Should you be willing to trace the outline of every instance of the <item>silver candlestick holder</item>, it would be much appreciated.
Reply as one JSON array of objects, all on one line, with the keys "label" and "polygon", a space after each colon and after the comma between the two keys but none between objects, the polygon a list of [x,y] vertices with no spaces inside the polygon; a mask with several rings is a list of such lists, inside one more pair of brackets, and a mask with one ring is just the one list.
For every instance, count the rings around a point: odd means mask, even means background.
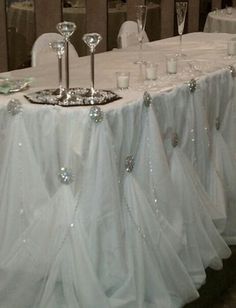
[{"label": "silver candlestick holder", "polygon": [[65,40],[63,39],[59,39],[52,41],[48,44],[57,55],[58,61],[58,82],[59,86],[58,89],[55,90],[55,95],[57,95],[58,99],[63,99],[65,93],[64,93],[65,91],[62,85],[62,58],[65,51]]},{"label": "silver candlestick holder", "polygon": [[69,44],[70,38],[76,29],[76,24],[72,22],[65,21],[57,24],[57,29],[64,38],[65,42],[65,69],[66,91],[67,100],[71,99],[70,98],[70,87],[69,68]]},{"label": "silver candlestick holder", "polygon": [[95,68],[94,57],[95,49],[102,39],[102,37],[100,34],[96,33],[88,33],[83,36],[83,40],[87,46],[88,46],[90,51],[91,73],[91,95],[88,99],[88,100],[90,103],[91,104],[96,104],[97,101],[99,101],[99,91],[96,91],[94,85]]}]

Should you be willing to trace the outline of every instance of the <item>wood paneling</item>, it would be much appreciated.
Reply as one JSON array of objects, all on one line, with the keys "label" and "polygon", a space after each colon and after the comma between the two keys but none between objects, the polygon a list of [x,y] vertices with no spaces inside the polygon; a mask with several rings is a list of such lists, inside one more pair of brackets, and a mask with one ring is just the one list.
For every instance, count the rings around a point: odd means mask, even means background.
[{"label": "wood paneling", "polygon": [[56,24],[62,20],[62,9],[61,0],[34,0],[35,2],[35,11],[36,33],[36,37],[37,37],[43,33],[48,32],[57,32],[56,28]]},{"label": "wood paneling", "polygon": [[212,9],[218,8],[218,9],[222,7],[222,0],[212,0],[212,6],[211,4]]},{"label": "wood paneling", "polygon": [[102,35],[103,39],[100,43],[96,49],[96,51],[100,52],[108,50],[107,49],[107,22],[108,16],[107,12],[108,8],[107,0],[87,0],[86,3],[86,25],[87,33],[94,32],[98,33]]},{"label": "wood paneling", "polygon": [[[102,35],[103,39],[97,49],[97,51],[107,51],[107,35],[108,31],[107,27],[108,23],[108,0],[86,0],[86,32],[97,32]],[[46,32],[56,32],[56,24],[62,20],[62,7],[61,0],[34,0],[35,4],[35,13],[36,37]],[[175,21],[175,1],[179,0],[161,0],[161,38],[170,37],[174,35]],[[8,69],[7,52],[7,37],[6,14],[6,7],[5,0],[0,0],[0,71],[4,71]],[[189,4],[188,17],[187,24],[188,28],[187,32],[199,31],[199,12],[200,0],[187,0]],[[127,20],[136,20],[136,15],[135,6],[144,0],[127,0]],[[211,0],[212,7],[222,8],[222,0]]]},{"label": "wood paneling", "polygon": [[135,22],[136,18],[136,13],[135,6],[138,5],[138,1],[136,0],[127,0],[127,20],[134,20]]},{"label": "wood paneling", "polygon": [[175,0],[164,0],[162,1],[161,2],[161,38],[164,38],[173,36],[174,32],[174,23],[175,5]]},{"label": "wood paneling", "polygon": [[7,71],[8,67],[7,44],[7,38],[6,13],[6,9],[5,0],[0,0],[0,72]]},{"label": "wood paneling", "polygon": [[200,4],[200,0],[189,0],[188,5],[188,32],[195,32],[199,31],[199,20]]}]

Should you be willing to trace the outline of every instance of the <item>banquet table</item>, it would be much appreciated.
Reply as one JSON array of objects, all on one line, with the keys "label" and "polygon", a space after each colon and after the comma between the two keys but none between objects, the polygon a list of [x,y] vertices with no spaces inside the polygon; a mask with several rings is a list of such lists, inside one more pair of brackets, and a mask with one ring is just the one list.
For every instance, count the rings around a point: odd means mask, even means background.
[{"label": "banquet table", "polygon": [[227,9],[217,10],[209,13],[206,20],[204,28],[204,32],[211,32],[228,33],[235,34],[236,32],[236,8],[232,8],[232,14],[227,14]]},{"label": "banquet table", "polygon": [[[135,47],[95,55],[95,88],[111,90],[120,95],[120,99],[106,105],[69,107],[30,103],[24,95],[47,88],[57,88],[57,64],[45,62],[39,67],[2,73],[0,78],[34,78],[28,90],[0,97],[0,284],[0,308],[74,308],[78,307],[95,308],[171,308],[180,307],[198,297],[198,288],[205,283],[207,266],[217,270],[222,269],[222,259],[229,257],[231,252],[227,244],[236,244],[236,195],[235,190],[236,168],[236,143],[235,139],[236,111],[236,84],[235,59],[226,56],[226,42],[232,35],[225,34],[191,33],[183,36],[183,50],[187,57],[178,61],[178,74],[166,75],[165,56],[178,50],[178,37],[143,44],[143,59],[158,63],[158,79],[154,81],[143,80],[143,67],[133,63],[139,52]],[[74,58],[71,70],[71,87],[90,87],[89,57]],[[116,71],[127,71],[131,73],[130,87],[126,90],[117,90],[115,76]]]}]

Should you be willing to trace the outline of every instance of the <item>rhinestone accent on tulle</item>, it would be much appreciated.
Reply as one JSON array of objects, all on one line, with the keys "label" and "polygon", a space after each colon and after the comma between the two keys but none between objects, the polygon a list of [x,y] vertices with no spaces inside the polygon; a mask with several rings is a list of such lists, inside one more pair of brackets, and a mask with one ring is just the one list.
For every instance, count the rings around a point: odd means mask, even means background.
[{"label": "rhinestone accent on tulle", "polygon": [[229,69],[231,74],[233,78],[236,77],[236,71],[233,65],[229,65],[228,68]]},{"label": "rhinestone accent on tulle", "polygon": [[172,146],[175,147],[179,144],[179,138],[177,133],[175,131],[172,135]]},{"label": "rhinestone accent on tulle", "polygon": [[134,158],[131,154],[130,156],[127,156],[125,162],[125,168],[128,173],[131,173],[134,167],[135,161],[134,163]]},{"label": "rhinestone accent on tulle", "polygon": [[21,112],[22,110],[22,103],[17,99],[11,99],[8,103],[7,107],[7,111],[13,116],[14,116]]},{"label": "rhinestone accent on tulle", "polygon": [[145,241],[147,237],[144,230],[141,225],[138,224],[135,220],[133,216],[132,211],[129,205],[127,203],[126,206],[130,217],[136,229],[140,235]]},{"label": "rhinestone accent on tulle", "polygon": [[146,107],[150,107],[150,106],[152,102],[152,98],[150,94],[146,91],[145,91],[143,96],[143,100],[144,104]]},{"label": "rhinestone accent on tulle", "polygon": [[197,84],[197,83],[195,79],[191,79],[188,83],[188,86],[191,93],[192,93],[196,90]]},{"label": "rhinestone accent on tulle", "polygon": [[215,122],[215,126],[218,131],[220,128],[220,121],[219,117],[217,117]]},{"label": "rhinestone accent on tulle", "polygon": [[61,183],[63,184],[67,184],[67,185],[72,183],[73,181],[73,175],[71,169],[67,169],[69,168],[62,167],[60,170],[60,172],[58,176]]},{"label": "rhinestone accent on tulle", "polygon": [[94,107],[91,107],[90,112],[89,114],[91,119],[97,123],[99,123],[103,121],[103,112],[100,107],[96,106],[92,106]]}]

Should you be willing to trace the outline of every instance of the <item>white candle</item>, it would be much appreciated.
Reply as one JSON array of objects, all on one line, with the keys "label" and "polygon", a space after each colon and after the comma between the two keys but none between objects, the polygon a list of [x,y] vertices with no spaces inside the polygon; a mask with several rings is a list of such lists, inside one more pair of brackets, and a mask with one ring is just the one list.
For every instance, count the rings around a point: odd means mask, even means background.
[{"label": "white candle", "polygon": [[155,80],[157,77],[157,65],[153,64],[154,65],[147,65],[146,68],[146,79],[151,80]]},{"label": "white candle", "polygon": [[117,81],[117,88],[122,89],[127,89],[129,86],[129,73],[116,72],[118,73],[116,73]]},{"label": "white candle", "polygon": [[177,72],[177,60],[174,58],[168,58],[167,61],[167,73],[172,74],[176,74]]}]

